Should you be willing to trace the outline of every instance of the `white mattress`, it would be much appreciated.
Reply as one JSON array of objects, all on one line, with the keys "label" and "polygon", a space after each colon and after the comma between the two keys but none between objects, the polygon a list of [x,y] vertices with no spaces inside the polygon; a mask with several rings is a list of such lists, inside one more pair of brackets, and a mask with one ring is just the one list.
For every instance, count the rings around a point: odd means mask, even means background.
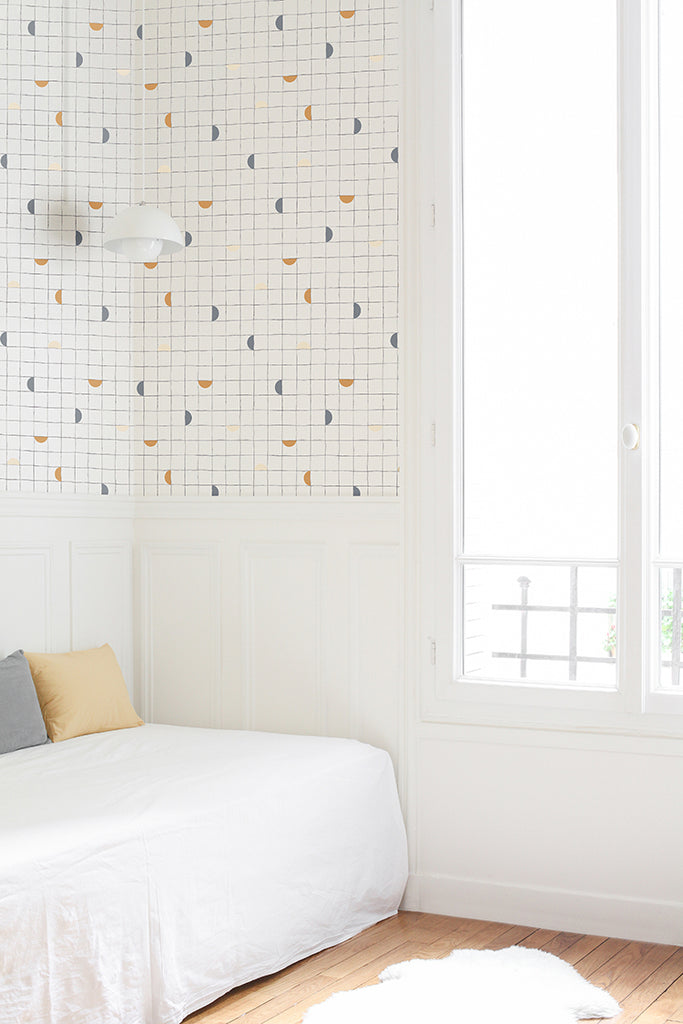
[{"label": "white mattress", "polygon": [[343,939],[396,911],[407,877],[406,841],[390,759],[385,752],[348,740],[148,725],[11,753],[0,758],[0,1024],[172,1024],[237,985],[269,973]]}]

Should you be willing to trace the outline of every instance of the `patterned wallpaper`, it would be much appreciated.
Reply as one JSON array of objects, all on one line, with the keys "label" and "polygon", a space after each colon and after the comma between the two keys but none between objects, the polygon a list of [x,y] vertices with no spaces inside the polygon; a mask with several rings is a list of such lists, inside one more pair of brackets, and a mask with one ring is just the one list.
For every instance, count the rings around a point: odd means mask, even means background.
[{"label": "patterned wallpaper", "polygon": [[[97,11],[80,3],[14,8],[4,1],[2,26],[14,64],[6,67],[6,141],[2,141],[2,213],[8,232],[5,260],[7,306],[0,312],[0,385],[4,387],[5,413],[0,459],[5,489],[200,495],[394,495],[397,491],[398,407],[397,380],[398,167],[397,0],[375,0],[341,11],[323,0],[234,0],[221,4],[150,2],[146,15],[144,92],[142,87],[140,18],[115,5]],[[127,264],[101,249],[102,225],[141,188],[142,96],[147,115],[145,200],[168,209],[186,234],[185,251],[147,266]]]}]

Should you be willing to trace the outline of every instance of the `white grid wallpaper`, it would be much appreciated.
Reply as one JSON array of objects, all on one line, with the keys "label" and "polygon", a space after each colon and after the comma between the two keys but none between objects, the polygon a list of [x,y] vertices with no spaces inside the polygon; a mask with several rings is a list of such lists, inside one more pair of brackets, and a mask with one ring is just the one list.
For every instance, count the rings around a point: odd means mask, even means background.
[{"label": "white grid wallpaper", "polygon": [[341,11],[323,0],[233,0],[220,6],[166,1],[146,12],[146,202],[168,208],[186,234],[186,250],[155,265],[133,267],[101,250],[102,225],[141,188],[141,20],[122,9],[95,10],[82,4],[1,6],[8,53],[2,105],[7,119],[0,170],[7,306],[0,313],[0,380],[4,400],[0,460],[4,489],[199,495],[393,495],[397,493],[398,404],[397,383],[398,165],[397,0],[369,0],[361,7]]}]

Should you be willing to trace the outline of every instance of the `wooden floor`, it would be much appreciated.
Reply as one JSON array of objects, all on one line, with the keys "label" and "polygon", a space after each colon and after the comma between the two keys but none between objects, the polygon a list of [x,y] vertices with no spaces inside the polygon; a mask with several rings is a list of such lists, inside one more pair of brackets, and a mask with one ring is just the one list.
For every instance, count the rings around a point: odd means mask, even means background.
[{"label": "wooden floor", "polygon": [[494,949],[515,945],[544,949],[571,963],[587,979],[610,992],[622,1006],[622,1014],[612,1024],[683,1024],[683,948],[559,932],[403,911],[396,917],[380,923],[344,943],[320,953],[267,978],[241,987],[187,1019],[194,1024],[227,1024],[236,1020],[243,1024],[299,1024],[306,1010],[336,992],[375,983],[379,972],[392,963],[415,957],[428,958],[442,957],[455,948]]}]

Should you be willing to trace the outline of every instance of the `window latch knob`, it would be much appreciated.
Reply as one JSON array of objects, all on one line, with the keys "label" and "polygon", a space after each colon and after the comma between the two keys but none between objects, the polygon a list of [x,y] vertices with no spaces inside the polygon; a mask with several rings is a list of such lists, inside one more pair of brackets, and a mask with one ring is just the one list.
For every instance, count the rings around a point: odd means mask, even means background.
[{"label": "window latch knob", "polygon": [[639,428],[637,424],[629,423],[622,428],[622,442],[625,448],[629,450],[634,450],[638,448],[640,439]]}]

